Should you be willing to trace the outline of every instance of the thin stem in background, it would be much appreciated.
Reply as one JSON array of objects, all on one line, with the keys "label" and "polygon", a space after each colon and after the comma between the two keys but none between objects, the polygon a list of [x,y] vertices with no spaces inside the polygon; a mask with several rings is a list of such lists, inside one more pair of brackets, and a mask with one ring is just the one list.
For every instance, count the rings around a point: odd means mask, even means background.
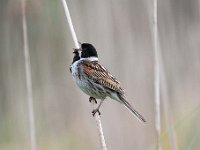
[{"label": "thin stem in background", "polygon": [[157,15],[157,0],[154,0],[153,9],[153,17],[154,21],[153,22],[153,27],[154,51],[154,81],[155,103],[155,124],[157,136],[157,149],[160,150],[162,149],[161,142],[161,129],[160,116],[161,118],[160,111],[160,66],[159,57],[158,50],[159,52],[158,37],[158,32]]},{"label": "thin stem in background", "polygon": [[[67,4],[65,0],[62,0],[62,2],[64,9],[65,13],[69,26],[73,40],[74,44],[75,44],[75,48],[78,49],[80,48],[79,45],[75,31],[73,25],[69,10]],[[107,150],[107,149],[104,136],[103,131],[102,125],[99,114],[97,112],[95,115],[95,118],[97,125],[99,133],[100,142],[101,144],[102,150]],[[93,108],[94,106],[96,104],[93,104]]]},{"label": "thin stem in background", "polygon": [[157,6],[158,1],[156,0],[154,0],[153,12],[154,16],[153,34],[154,44],[154,74],[155,102],[155,121],[157,136],[157,149],[160,150],[162,149],[161,134],[161,112],[160,108],[161,104],[160,95],[162,89],[163,99],[164,117],[168,132],[168,138],[170,146],[170,149],[175,150],[179,149],[178,147],[176,133],[174,128],[172,118],[173,120],[173,116],[172,116],[170,111],[169,110],[170,108],[169,103],[168,88],[167,84],[166,79],[162,57],[160,49],[160,46],[158,34],[158,29],[157,14],[158,16],[157,9],[158,9]]},{"label": "thin stem in background", "polygon": [[[172,111],[168,111],[172,108],[170,108],[168,92],[168,87],[166,79],[165,72],[162,60],[161,58],[160,62],[161,70],[160,68],[161,80],[162,84],[161,85],[163,101],[163,106],[165,122],[167,128],[168,134],[168,138],[170,146],[170,149],[173,150],[177,150],[179,149],[178,144],[176,132],[174,128],[173,120],[173,116],[174,116]],[[162,58],[160,54],[159,53],[159,57]]]},{"label": "thin stem in background", "polygon": [[30,138],[31,150],[36,150],[36,143],[35,126],[34,114],[33,103],[32,85],[31,69],[30,60],[29,52],[28,37],[27,28],[26,11],[26,0],[22,0],[22,17],[23,35],[23,42],[24,54],[25,66],[26,80],[27,98],[28,109],[29,125]]}]

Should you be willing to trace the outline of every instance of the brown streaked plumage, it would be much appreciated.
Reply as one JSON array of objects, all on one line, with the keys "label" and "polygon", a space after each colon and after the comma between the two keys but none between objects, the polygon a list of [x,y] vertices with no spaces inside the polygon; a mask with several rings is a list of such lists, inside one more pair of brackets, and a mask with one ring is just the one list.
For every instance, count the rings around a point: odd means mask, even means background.
[{"label": "brown streaked plumage", "polygon": [[81,62],[80,66],[83,70],[83,74],[84,72],[88,77],[88,78],[105,87],[120,93],[124,93],[124,91],[121,87],[119,82],[109,73],[107,69],[106,69],[97,62],[99,61],[88,62],[90,61],[82,61],[82,64]]}]

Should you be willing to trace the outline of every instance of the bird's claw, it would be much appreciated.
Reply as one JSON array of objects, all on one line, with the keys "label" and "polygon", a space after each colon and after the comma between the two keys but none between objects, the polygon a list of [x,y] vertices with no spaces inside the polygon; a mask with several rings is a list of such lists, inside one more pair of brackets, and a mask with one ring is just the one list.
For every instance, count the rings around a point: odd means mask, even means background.
[{"label": "bird's claw", "polygon": [[94,117],[97,112],[100,116],[101,114],[98,108],[96,110],[95,108],[92,112],[92,114]]},{"label": "bird's claw", "polygon": [[[92,111],[92,114],[94,117],[97,112],[100,116],[101,114],[99,110],[99,107],[98,107]],[[90,97],[89,100],[90,103],[93,102],[96,104],[97,104],[97,100],[93,97]]]},{"label": "bird's claw", "polygon": [[95,98],[91,97],[89,99],[90,104],[91,102],[95,102],[95,104],[97,104],[97,100]]}]

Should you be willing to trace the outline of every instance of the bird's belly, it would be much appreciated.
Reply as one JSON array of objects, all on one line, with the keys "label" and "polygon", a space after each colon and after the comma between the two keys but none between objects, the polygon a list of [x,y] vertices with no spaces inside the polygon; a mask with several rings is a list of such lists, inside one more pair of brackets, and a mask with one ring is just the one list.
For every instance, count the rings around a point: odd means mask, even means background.
[{"label": "bird's belly", "polygon": [[106,90],[100,85],[95,83],[89,79],[85,76],[83,75],[85,74],[81,73],[81,70],[77,68],[77,64],[76,61],[73,65],[72,64],[70,68],[72,75],[73,79],[77,85],[82,91],[88,95],[97,99],[105,99],[108,94]]},{"label": "bird's belly", "polygon": [[94,83],[92,83],[88,80],[85,79],[81,80],[76,80],[76,83],[82,91],[88,95],[97,99],[105,99],[107,95],[106,91],[101,87],[98,85]]}]

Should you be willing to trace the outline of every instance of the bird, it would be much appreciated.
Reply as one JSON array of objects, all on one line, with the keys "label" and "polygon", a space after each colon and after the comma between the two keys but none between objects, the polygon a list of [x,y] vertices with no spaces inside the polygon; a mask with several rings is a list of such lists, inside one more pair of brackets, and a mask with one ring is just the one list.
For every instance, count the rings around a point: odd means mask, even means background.
[{"label": "bird", "polygon": [[96,99],[100,99],[100,102],[97,108],[92,111],[93,117],[97,112],[101,114],[99,110],[102,104],[107,97],[109,97],[112,99],[117,101],[125,106],[131,113],[133,115],[140,121],[142,122],[146,122],[145,118],[137,111],[132,107],[132,106],[127,100],[124,89],[121,86],[120,82],[103,66],[99,63],[98,58],[97,50],[96,49],[92,44],[88,43],[81,43],[79,49],[74,49],[74,56],[72,64],[70,66],[70,70],[73,79],[76,84],[85,94],[89,95],[89,102],[93,101],[97,103]]}]

